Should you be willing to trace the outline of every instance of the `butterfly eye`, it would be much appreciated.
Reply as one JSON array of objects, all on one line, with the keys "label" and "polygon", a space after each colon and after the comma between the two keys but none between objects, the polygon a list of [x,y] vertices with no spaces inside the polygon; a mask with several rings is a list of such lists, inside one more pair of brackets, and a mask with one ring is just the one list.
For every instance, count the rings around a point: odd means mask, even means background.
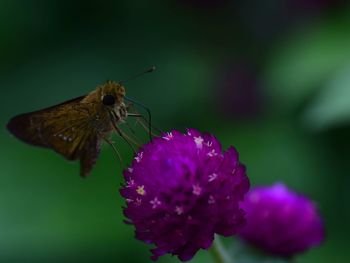
[{"label": "butterfly eye", "polygon": [[112,95],[107,94],[107,95],[104,96],[102,100],[102,102],[104,105],[111,106],[115,104],[115,97]]}]

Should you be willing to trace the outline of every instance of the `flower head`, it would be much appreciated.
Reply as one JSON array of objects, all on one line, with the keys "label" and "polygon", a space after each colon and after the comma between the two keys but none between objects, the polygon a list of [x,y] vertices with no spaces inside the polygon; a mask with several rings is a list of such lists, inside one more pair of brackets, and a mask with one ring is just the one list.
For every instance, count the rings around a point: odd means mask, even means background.
[{"label": "flower head", "polygon": [[244,166],[239,163],[238,152],[232,147],[222,154],[221,145],[213,135],[201,133],[192,129],[185,134],[175,131],[165,134],[160,138],[156,138],[141,149],[132,164],[131,169],[124,170],[124,175],[126,182],[120,192],[127,202],[124,213],[129,223],[135,226],[136,238],[150,244],[154,244],[156,248],[152,249],[153,260],[164,254],[169,253],[176,255],[183,261],[190,260],[200,248],[207,249],[211,246],[215,233],[227,236],[233,235],[245,222],[244,213],[239,206],[249,188],[249,181],[246,175]]},{"label": "flower head", "polygon": [[247,223],[240,231],[240,237],[260,248],[270,253],[284,257],[290,257],[296,254],[304,251],[311,247],[318,245],[324,240],[324,229],[322,220],[314,203],[306,197],[289,190],[284,184],[276,184],[270,187],[256,187],[250,191],[243,202],[242,207],[246,211]]}]

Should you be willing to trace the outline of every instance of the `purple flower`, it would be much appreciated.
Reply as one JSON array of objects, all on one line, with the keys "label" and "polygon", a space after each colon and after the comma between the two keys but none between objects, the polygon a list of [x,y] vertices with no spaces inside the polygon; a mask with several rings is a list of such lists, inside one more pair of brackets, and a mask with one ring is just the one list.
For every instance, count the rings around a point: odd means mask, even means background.
[{"label": "purple flower", "polygon": [[316,205],[306,197],[289,190],[284,184],[276,184],[269,187],[257,187],[250,191],[243,202],[242,207],[246,211],[247,224],[239,232],[240,237],[252,244],[270,253],[288,258],[293,256],[321,243],[324,239],[325,233],[322,219],[318,213]]},{"label": "purple flower", "polygon": [[245,222],[244,213],[239,206],[249,188],[249,181],[245,173],[245,167],[239,163],[237,151],[232,147],[223,153],[219,142],[213,135],[201,133],[192,129],[185,134],[175,131],[165,134],[162,138],[157,138],[141,148],[131,166],[124,173],[126,183],[121,190],[121,194],[126,200],[126,207],[123,212],[128,219],[127,223],[135,225],[136,238],[150,244],[154,244],[156,248],[151,250],[153,254],[152,259],[156,260],[159,256],[169,253],[176,255],[183,261],[190,260],[200,248],[207,249],[211,246],[215,233],[225,236],[234,235]]}]

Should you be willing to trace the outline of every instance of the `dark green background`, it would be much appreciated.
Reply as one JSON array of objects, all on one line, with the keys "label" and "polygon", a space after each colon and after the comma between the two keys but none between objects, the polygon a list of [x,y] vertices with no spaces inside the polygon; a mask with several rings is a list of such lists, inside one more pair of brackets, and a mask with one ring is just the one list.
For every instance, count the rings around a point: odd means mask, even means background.
[{"label": "dark green background", "polygon": [[[80,179],[78,164],[68,162],[54,152],[29,146],[18,141],[5,130],[6,122],[14,115],[46,107],[87,93],[108,79],[122,80],[152,65],[156,65],[158,71],[126,83],[127,94],[151,107],[155,124],[164,130],[192,127],[215,134],[226,147],[233,145],[239,150],[242,162],[246,164],[252,185],[269,184],[280,181],[312,198],[318,205],[325,219],[327,238],[322,246],[296,258],[295,262],[346,262],[350,259],[349,244],[350,214],[349,199],[350,73],[350,8],[341,1],[311,0],[228,1],[190,0],[135,1],[0,0],[0,87],[1,91],[0,176],[0,262],[149,262],[148,246],[133,238],[133,227],[123,224],[122,203],[118,190],[122,180],[120,164],[109,147],[104,146],[96,166],[89,178]],[[130,163],[132,152],[120,139],[116,139],[125,162]],[[211,262],[208,252],[199,252],[192,262]],[[166,256],[159,262],[177,262],[176,258]]]}]

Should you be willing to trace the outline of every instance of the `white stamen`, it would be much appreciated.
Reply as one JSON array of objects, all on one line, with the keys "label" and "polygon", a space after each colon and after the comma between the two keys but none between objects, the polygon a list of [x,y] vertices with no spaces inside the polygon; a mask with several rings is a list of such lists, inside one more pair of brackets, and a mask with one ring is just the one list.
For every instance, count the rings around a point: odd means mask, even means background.
[{"label": "white stamen", "polygon": [[201,194],[202,190],[202,188],[198,185],[193,185],[193,189],[192,192],[193,194],[198,196],[199,195]]},{"label": "white stamen", "polygon": [[213,150],[212,150],[206,154],[208,155],[206,156],[213,157],[218,155],[215,150],[214,148]]},{"label": "white stamen", "polygon": [[211,182],[215,180],[218,176],[216,173],[214,173],[208,176],[208,182]]},{"label": "white stamen", "polygon": [[135,159],[138,163],[142,160],[143,154],[143,152],[139,152],[135,158]]},{"label": "white stamen", "polygon": [[184,210],[182,206],[176,206],[175,208],[175,212],[179,215],[181,215],[184,211]]},{"label": "white stamen", "polygon": [[133,186],[134,184],[134,180],[132,179],[128,180],[126,183],[126,187],[128,188]]},{"label": "white stamen", "polygon": [[172,132],[166,132],[168,133],[164,136],[162,138],[168,141],[172,139],[173,139],[173,135]]},{"label": "white stamen", "polygon": [[194,137],[194,139],[196,146],[198,149],[202,149],[203,143],[203,139],[200,135],[199,137]]},{"label": "white stamen", "polygon": [[215,198],[211,195],[210,195],[208,200],[208,204],[214,204],[215,202]]},{"label": "white stamen", "polygon": [[151,206],[152,204],[152,209],[154,209],[158,207],[161,203],[156,196],[154,199],[150,201]]},{"label": "white stamen", "polygon": [[143,201],[139,198],[136,198],[136,203],[135,201],[136,205],[140,206],[142,202]]}]

